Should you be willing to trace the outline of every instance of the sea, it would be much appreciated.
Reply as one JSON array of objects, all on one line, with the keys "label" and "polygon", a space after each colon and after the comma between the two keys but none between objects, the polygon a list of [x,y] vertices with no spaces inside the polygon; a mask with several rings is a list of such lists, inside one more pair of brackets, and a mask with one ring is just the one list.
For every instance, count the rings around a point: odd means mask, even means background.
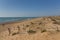
[{"label": "sea", "polygon": [[37,17],[0,17],[0,23],[2,23],[14,21],[18,21],[19,19],[19,21],[24,20],[35,18]]}]

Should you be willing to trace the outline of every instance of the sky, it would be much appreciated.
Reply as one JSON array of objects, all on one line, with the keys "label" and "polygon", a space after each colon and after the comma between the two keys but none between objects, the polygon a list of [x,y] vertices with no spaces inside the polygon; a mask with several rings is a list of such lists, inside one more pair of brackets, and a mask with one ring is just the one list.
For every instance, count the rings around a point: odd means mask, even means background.
[{"label": "sky", "polygon": [[60,0],[0,0],[0,17],[33,17],[46,16],[51,16],[60,15]]}]

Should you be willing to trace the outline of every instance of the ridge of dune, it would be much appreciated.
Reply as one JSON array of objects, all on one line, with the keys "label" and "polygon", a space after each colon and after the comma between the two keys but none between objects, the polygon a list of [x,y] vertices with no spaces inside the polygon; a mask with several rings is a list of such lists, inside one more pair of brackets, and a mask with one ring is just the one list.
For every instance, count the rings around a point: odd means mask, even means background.
[{"label": "ridge of dune", "polygon": [[9,23],[0,24],[0,40],[60,40],[59,36],[60,38],[60,16],[50,16],[48,17],[40,17],[36,18],[23,21],[19,21],[15,22],[11,23],[13,22]]}]

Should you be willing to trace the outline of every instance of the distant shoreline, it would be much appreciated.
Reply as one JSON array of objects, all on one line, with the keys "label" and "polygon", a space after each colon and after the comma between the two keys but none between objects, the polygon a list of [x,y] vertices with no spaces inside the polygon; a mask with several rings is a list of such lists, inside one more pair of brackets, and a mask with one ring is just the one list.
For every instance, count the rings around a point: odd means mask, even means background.
[{"label": "distant shoreline", "polygon": [[[27,18],[29,19],[19,20],[17,20],[5,22],[1,22],[0,25],[5,24],[15,23],[22,22],[27,20],[36,19],[34,18],[30,18],[32,19]],[[38,18],[38,17],[37,16],[37,18]]]},{"label": "distant shoreline", "polygon": [[[28,20],[37,18],[41,18],[42,17],[36,17],[34,18],[29,18],[21,20],[17,20],[5,22],[1,22],[0,25],[2,24],[6,24],[15,23],[22,22]],[[47,17],[58,17],[56,16],[43,16],[42,18]]]}]

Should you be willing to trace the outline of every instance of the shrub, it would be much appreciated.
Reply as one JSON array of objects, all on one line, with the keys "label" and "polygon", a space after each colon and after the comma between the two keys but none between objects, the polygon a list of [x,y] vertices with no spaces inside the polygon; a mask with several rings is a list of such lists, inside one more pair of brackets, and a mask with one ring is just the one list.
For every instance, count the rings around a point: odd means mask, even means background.
[{"label": "shrub", "polygon": [[57,30],[55,31],[60,32],[60,31],[57,26]]},{"label": "shrub", "polygon": [[29,27],[29,25],[26,25],[26,27]]},{"label": "shrub", "polygon": [[26,28],[23,28],[23,30],[26,30]]},{"label": "shrub", "polygon": [[34,24],[32,21],[31,24]]},{"label": "shrub", "polygon": [[37,29],[40,29],[40,27],[37,27]]},{"label": "shrub", "polygon": [[41,29],[41,33],[46,32],[46,29],[42,30]]},{"label": "shrub", "polygon": [[39,25],[41,24],[43,23],[39,23]]},{"label": "shrub", "polygon": [[15,34],[19,34],[19,32],[15,33],[13,33],[12,36],[17,35]]},{"label": "shrub", "polygon": [[30,34],[33,34],[37,32],[33,30],[28,30],[30,31],[26,31]]},{"label": "shrub", "polygon": [[60,25],[60,22],[55,21],[54,23],[53,21],[53,24],[57,24]]}]

